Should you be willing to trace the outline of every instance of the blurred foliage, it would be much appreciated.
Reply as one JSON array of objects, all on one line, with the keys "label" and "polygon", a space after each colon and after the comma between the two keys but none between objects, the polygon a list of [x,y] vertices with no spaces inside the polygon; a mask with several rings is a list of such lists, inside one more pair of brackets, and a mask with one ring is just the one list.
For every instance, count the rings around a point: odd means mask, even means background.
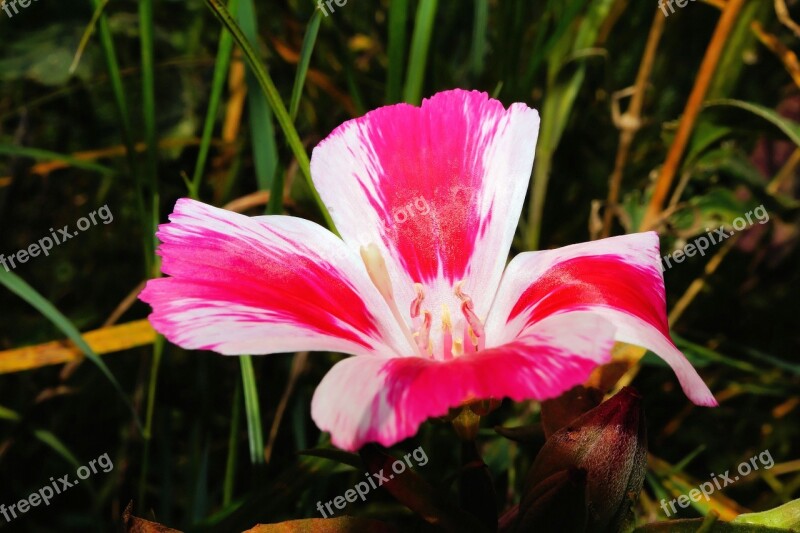
[{"label": "blurred foliage", "polygon": [[[618,92],[634,85],[657,9],[655,1],[587,0],[350,0],[321,16],[311,0],[230,1],[263,72],[248,66],[203,0],[77,0],[73,2],[35,2],[12,17],[0,11],[0,248],[7,256],[106,204],[115,217],[17,268],[13,279],[0,268],[4,289],[0,290],[0,350],[40,344],[83,331],[145,318],[148,307],[127,297],[158,271],[153,238],[154,225],[165,220],[177,198],[190,195],[220,206],[237,199],[248,215],[282,211],[325,223],[298,158],[344,120],[400,99],[415,103],[439,90],[456,87],[484,90],[507,104],[519,101],[540,109],[544,120],[534,173],[537,179],[512,253],[585,241],[597,234],[621,135],[611,111]],[[800,490],[800,342],[799,193],[800,96],[796,58],[798,35],[778,18],[772,1],[748,0],[733,25],[681,162],[670,198],[657,225],[664,255],[764,205],[770,222],[756,221],[724,243],[666,270],[665,277],[676,340],[720,400],[717,410],[694,408],[682,394],[671,371],[656,356],[619,363],[642,397],[648,431],[649,471],[635,510],[638,526],[666,518],[659,504],[767,449],[776,466],[747,475],[708,505],[681,510],[679,518],[771,509],[798,497]],[[289,519],[320,518],[315,503],[329,501],[363,479],[362,459],[335,451],[308,416],[314,388],[339,355],[279,355],[252,359],[254,389],[240,360],[203,352],[191,353],[145,335],[145,343],[101,358],[125,395],[90,361],[0,375],[0,503],[10,504],[107,451],[115,468],[0,527],[12,531],[105,531],[117,528],[130,501],[133,515],[187,531],[236,531]],[[689,2],[667,18],[642,97],[642,116],[624,170],[611,233],[637,232],[725,2]],[[490,481],[496,513],[520,503],[525,475],[543,444],[538,403],[506,403],[483,419],[478,448]],[[412,439],[388,452],[396,457],[422,445],[430,463],[415,470],[415,486],[437,496],[435,507],[459,525],[460,462],[475,451],[460,449],[450,426],[432,420]],[[343,527],[370,528],[376,519],[407,530],[436,530],[419,517],[434,511],[400,491],[375,491],[367,501],[348,505]],[[251,461],[254,431],[263,431],[265,458]],[[788,15],[800,20],[800,2],[788,1]],[[264,75],[275,85],[276,94],[262,93]]]}]

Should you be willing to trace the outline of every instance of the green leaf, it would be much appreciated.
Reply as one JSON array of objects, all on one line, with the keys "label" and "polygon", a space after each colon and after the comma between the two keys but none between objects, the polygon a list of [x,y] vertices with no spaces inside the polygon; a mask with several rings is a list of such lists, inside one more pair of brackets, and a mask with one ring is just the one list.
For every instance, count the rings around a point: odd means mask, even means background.
[{"label": "green leaf", "polygon": [[0,419],[13,421],[17,421],[21,420],[21,416],[17,412],[3,406],[0,406]]},{"label": "green leaf", "polygon": [[489,4],[488,0],[474,0],[474,17],[472,46],[470,56],[470,64],[473,76],[478,76],[482,74],[484,66],[484,59],[488,46],[488,32]]},{"label": "green leaf", "polygon": [[800,499],[797,499],[770,510],[756,513],[748,513],[740,515],[733,520],[732,523],[752,524],[794,530],[800,529]]},{"label": "green leaf", "polygon": [[244,355],[239,357],[242,376],[246,414],[248,429],[249,445],[251,460],[253,464],[260,464],[264,463],[264,453],[263,432],[260,413],[260,407],[258,393],[251,356]]},{"label": "green leaf", "polygon": [[[115,49],[108,18],[103,10],[97,21],[97,28],[104,55],[116,107],[122,140],[126,150],[126,158],[131,175],[135,176],[136,184],[136,205],[139,217],[143,224],[150,220],[145,207],[146,203],[143,194],[143,186],[144,180],[141,167],[137,162],[127,98]],[[153,240],[154,226],[151,231],[142,231],[144,264],[146,276],[152,275],[153,261],[155,246]],[[103,0],[91,0],[95,11],[100,10],[102,6]]]},{"label": "green leaf", "polygon": [[779,129],[793,142],[800,147],[800,124],[782,116],[772,109],[756,104],[739,100],[731,99],[719,99],[705,103],[704,108],[719,106],[725,106],[734,107],[745,110],[768,121]]},{"label": "green leaf", "polygon": [[[191,183],[190,194],[195,199],[199,199],[199,188],[210,148],[214,127],[222,96],[228,77],[228,73],[233,45],[233,39],[230,33],[223,28],[220,33],[219,45],[215,63],[208,108],[206,115],[197,159]],[[228,9],[233,13],[237,13],[237,0],[229,0]]]},{"label": "green leaf", "polygon": [[389,25],[388,32],[388,60],[386,90],[386,104],[398,103],[402,97],[402,85],[403,67],[405,63],[406,31],[406,26],[408,7],[408,0],[392,0],[389,5],[388,20]]},{"label": "green leaf", "polygon": [[726,147],[715,149],[711,150],[699,157],[694,166],[693,172],[720,173],[727,174],[752,188],[763,189],[765,185],[764,177],[751,161],[747,155]]},{"label": "green leaf", "polygon": [[541,231],[541,223],[553,156],[565,129],[586,74],[585,62],[579,62],[571,73],[561,73],[567,59],[594,45],[599,34],[600,28],[611,12],[615,0],[598,0],[589,4],[588,11],[575,34],[566,33],[555,46],[555,50],[549,58],[548,86],[541,112],[541,126],[536,149],[536,161],[534,167],[531,192],[529,202],[527,226],[525,230],[525,246],[527,250],[538,250]]},{"label": "green leaf", "polygon": [[115,170],[109,167],[89,161],[81,160],[72,156],[42,149],[18,146],[7,144],[0,144],[0,154],[18,157],[25,157],[41,161],[60,161],[73,167],[93,171],[105,176],[112,176],[118,174]]},{"label": "green leaf", "polygon": [[[671,337],[674,341],[677,347],[689,358],[693,365],[704,366],[702,363],[697,363],[696,358],[702,361],[720,363],[733,368],[746,372],[758,375],[764,371],[749,363],[727,356],[698,344],[691,342],[675,333],[671,331]],[[659,358],[654,357],[659,361],[664,361]]]},{"label": "green leaf", "polygon": [[315,10],[312,16],[305,34],[301,50],[290,102],[290,116],[293,122],[296,118],[303,89],[310,61],[315,45],[321,21],[322,15],[320,10]]},{"label": "green leaf", "polygon": [[[246,81],[249,90],[247,95],[252,152],[258,186],[260,190],[272,190],[278,166],[278,149],[272,113],[264,91],[255,90],[259,82],[258,75],[251,64],[247,66]],[[253,0],[241,0],[238,18],[243,34],[254,49],[258,48],[258,37],[257,16]]]},{"label": "green leaf", "polygon": [[438,0],[420,0],[417,10],[411,45],[407,76],[402,99],[407,103],[416,105],[420,104],[429,47],[431,38],[438,4]]},{"label": "green leaf", "polygon": [[144,135],[146,145],[145,156],[145,175],[149,184],[151,194],[155,194],[157,179],[157,144],[156,121],[155,94],[154,49],[153,0],[138,0],[139,10],[140,44],[142,79],[142,96]]},{"label": "green leaf", "polygon": [[[699,532],[701,527],[706,519],[699,518],[697,519],[691,519],[671,520],[664,522],[657,522],[638,527],[632,533],[695,533]],[[707,529],[703,529],[704,532],[717,533],[761,533],[784,532],[788,530],[747,524],[738,524],[722,522],[716,522]]]},{"label": "green leaf", "polygon": [[529,87],[533,85],[535,75],[545,58],[551,57],[551,51],[564,35],[574,21],[578,14],[585,5],[588,0],[572,0],[563,14],[557,16],[557,25],[550,36],[543,45],[542,42],[546,33],[543,27],[537,31],[537,42],[534,46],[532,52],[532,57],[528,63],[526,72],[524,76],[524,87]]},{"label": "green leaf", "polygon": [[58,437],[48,430],[36,429],[33,432],[37,439],[38,439],[52,449],[62,457],[72,466],[76,469],[82,465],[75,456],[64,444]]},{"label": "green leaf", "polygon": [[0,283],[32,306],[63,332],[84,354],[89,360],[95,364],[111,383],[130,410],[133,418],[140,431],[142,430],[141,424],[132,406],[117,380],[105,364],[86,342],[76,328],[60,311],[16,274],[0,269]]}]

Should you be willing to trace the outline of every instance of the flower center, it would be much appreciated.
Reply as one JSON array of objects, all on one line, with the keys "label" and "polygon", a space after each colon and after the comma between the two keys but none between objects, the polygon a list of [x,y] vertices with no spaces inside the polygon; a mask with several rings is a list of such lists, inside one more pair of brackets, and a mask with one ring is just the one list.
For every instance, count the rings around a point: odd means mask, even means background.
[{"label": "flower center", "polygon": [[[371,280],[386,301],[395,319],[418,356],[448,360],[466,353],[472,353],[485,349],[485,334],[484,325],[474,311],[472,298],[463,291],[463,280],[456,283],[453,289],[461,310],[464,320],[454,328],[448,303],[441,303],[440,321],[441,325],[441,352],[434,351],[433,324],[433,314],[423,306],[426,297],[424,286],[420,283],[414,283],[415,298],[410,302],[410,326],[399,310],[393,292],[392,285],[385,262],[376,244],[372,243],[361,249],[361,256]],[[453,332],[463,323],[461,334],[454,337]],[[452,296],[446,299],[453,301]]]},{"label": "flower center", "polygon": [[[485,333],[483,324],[475,313],[473,301],[463,290],[463,281],[456,283],[453,294],[461,301],[460,307],[464,317],[463,334],[461,339],[453,337],[453,328],[449,306],[442,302],[440,318],[442,333],[442,349],[441,356],[445,361],[466,353],[470,353],[481,350],[485,347]],[[422,308],[425,297],[424,286],[418,282],[414,284],[416,295],[410,306],[410,315],[413,323],[418,322],[419,326],[413,334],[417,346],[421,353],[430,357],[436,357],[431,339],[432,312]]]}]

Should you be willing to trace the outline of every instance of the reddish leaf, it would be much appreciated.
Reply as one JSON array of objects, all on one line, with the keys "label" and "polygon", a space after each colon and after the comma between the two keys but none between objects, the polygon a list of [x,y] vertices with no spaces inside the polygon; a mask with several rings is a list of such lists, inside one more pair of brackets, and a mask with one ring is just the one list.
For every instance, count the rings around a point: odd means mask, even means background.
[{"label": "reddish leaf", "polygon": [[394,526],[375,520],[357,517],[348,517],[343,517],[294,520],[275,524],[260,524],[246,531],[245,533],[399,533],[399,529]]},{"label": "reddish leaf", "polygon": [[133,503],[131,500],[123,513],[124,532],[129,533],[181,533],[180,530],[173,529],[157,523],[133,516],[131,513],[132,511]]}]

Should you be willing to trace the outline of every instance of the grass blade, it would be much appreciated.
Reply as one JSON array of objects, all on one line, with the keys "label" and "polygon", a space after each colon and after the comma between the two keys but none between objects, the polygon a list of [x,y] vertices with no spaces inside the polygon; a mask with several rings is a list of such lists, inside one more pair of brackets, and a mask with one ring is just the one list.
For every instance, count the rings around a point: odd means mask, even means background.
[{"label": "grass blade", "polygon": [[153,186],[157,178],[157,166],[156,153],[157,145],[156,138],[154,60],[153,21],[153,0],[139,0],[140,40],[142,79],[144,137],[146,145],[145,160],[145,172]]},{"label": "grass blade", "polygon": [[128,153],[129,162],[132,170],[135,168],[134,147],[126,96],[114,45],[107,17],[104,11],[104,0],[91,0],[95,11],[100,13],[97,22],[97,29],[104,55],[121,128],[121,134]]},{"label": "grass blade", "polygon": [[102,14],[109,0],[101,0],[100,4],[95,9],[92,17],[80,40],[78,48],[69,69],[70,75],[74,74],[77,69],[84,51],[89,42],[92,34],[95,30],[98,20]]},{"label": "grass blade", "polygon": [[614,0],[599,0],[591,4],[575,35],[565,34],[556,46],[555,57],[549,57],[548,88],[541,112],[541,126],[536,151],[536,159],[533,172],[532,189],[530,196],[527,225],[525,229],[525,245],[527,250],[539,250],[539,243],[543,211],[553,156],[566,127],[574,104],[586,75],[586,63],[580,63],[574,72],[565,76],[560,70],[573,55],[595,45],[601,26],[609,15],[614,4]]},{"label": "grass blade", "polygon": [[403,68],[405,61],[406,29],[408,6],[408,0],[394,0],[389,4],[388,21],[388,64],[386,94],[386,103],[390,104],[400,102],[402,95],[402,86]]},{"label": "grass blade", "polygon": [[[525,74],[523,78],[523,88],[529,89],[534,82],[534,78],[539,68],[547,57],[549,57],[552,49],[564,35],[577,16],[584,7],[587,0],[572,0],[562,15],[558,17],[557,25],[546,42],[542,42],[546,32],[543,29],[537,32],[537,41],[533,48],[533,56],[528,63]],[[547,12],[551,11],[548,4]]]},{"label": "grass blade", "polygon": [[[252,149],[257,182],[260,190],[272,190],[274,180],[278,166],[278,150],[272,114],[264,92],[257,90],[258,81],[251,65],[246,72],[246,82],[249,90],[247,95]],[[253,0],[241,0],[238,18],[242,31],[252,47],[256,48],[258,44],[258,38],[257,17]]]},{"label": "grass blade", "polygon": [[473,35],[471,53],[471,68],[473,76],[477,77],[482,74],[484,66],[484,58],[487,48],[487,36],[489,12],[489,5],[488,0],[475,0]]},{"label": "grass blade", "polygon": [[420,104],[427,58],[437,8],[438,0],[420,0],[416,15],[414,30],[412,36],[411,48],[406,81],[403,96],[405,102],[416,105]]},{"label": "grass blade", "polygon": [[800,124],[779,114],[774,110],[754,103],[733,99],[717,99],[705,103],[704,107],[724,106],[735,107],[749,112],[771,123],[786,135],[795,145],[800,146]]},{"label": "grass blade", "polygon": [[[153,0],[139,0],[140,41],[142,82],[144,140],[146,145],[145,156],[144,174],[140,177],[142,185],[141,189],[143,205],[152,205],[152,216],[148,216],[146,209],[141,219],[146,228],[145,235],[151,237],[148,243],[147,253],[152,253],[157,245],[154,237],[159,210],[157,200],[157,152],[158,148],[156,126],[155,91],[153,4]],[[152,267],[155,261],[150,261],[151,269],[147,275],[153,275]]]},{"label": "grass blade", "polygon": [[260,408],[254,371],[251,356],[242,356],[239,358],[241,368],[246,412],[251,460],[253,464],[262,464],[264,461],[264,453],[263,432],[260,413]]},{"label": "grass blade", "polygon": [[107,366],[85,341],[80,333],[70,321],[47,300],[21,278],[14,273],[0,270],[0,283],[32,306],[63,332],[84,354],[90,361],[94,363],[111,383],[125,403],[130,409],[134,420],[138,428],[142,430],[141,424],[134,410],[122,388]]},{"label": "grass blade", "polygon": [[293,122],[296,118],[311,57],[316,41],[321,21],[322,15],[320,10],[315,10],[312,16],[305,34],[300,54],[300,58],[297,70],[290,102],[290,116]]},{"label": "grass blade", "polygon": [[[142,183],[139,165],[137,163],[129,112],[127,104],[127,100],[120,69],[107,16],[103,6],[103,0],[92,0],[94,10],[101,13],[97,21],[97,29],[102,47],[117,112],[122,140],[126,148],[126,159],[132,176],[136,176],[137,202],[137,210],[141,221],[146,220],[146,214],[144,198],[142,191]],[[143,232],[143,244],[145,268],[145,272],[149,276],[152,270],[152,263],[155,250],[150,237],[147,232]]]},{"label": "grass blade", "polygon": [[69,155],[59,153],[37,148],[25,147],[6,144],[0,144],[0,154],[19,157],[25,157],[40,161],[61,161],[73,167],[96,172],[105,176],[112,176],[118,173],[115,170],[109,167],[88,161],[82,160]]},{"label": "grass blade", "polygon": [[[198,199],[200,184],[207,160],[213,135],[214,126],[227,79],[233,45],[233,39],[230,33],[223,28],[220,36],[218,52],[216,57],[208,108],[205,118],[201,141],[189,192],[192,198]],[[237,13],[237,0],[229,0],[228,9],[233,13]]]},{"label": "grass blade", "polygon": [[228,443],[228,450],[223,485],[223,507],[227,507],[232,501],[236,467],[238,456],[237,452],[238,448],[237,444],[239,429],[241,391],[238,381],[233,396],[233,400],[231,414],[231,424]]},{"label": "grass blade", "polygon": [[329,214],[311,180],[310,163],[308,156],[290,117],[271,78],[239,26],[224,6],[219,0],[206,0],[207,4],[214,14],[228,29],[232,34],[234,39],[241,48],[263,91],[277,120],[287,139],[289,146],[297,160],[300,169],[306,180],[312,195],[316,202],[329,228],[335,232],[335,226]]},{"label": "grass blade", "polygon": [[155,407],[155,401],[158,377],[165,341],[163,336],[157,335],[154,345],[153,356],[151,363],[150,373],[147,394],[147,403],[144,429],[143,434],[144,443],[142,465],[140,473],[140,479],[138,504],[141,508],[145,508],[146,487],[147,473],[149,468],[150,444],[152,437],[153,418]]}]

